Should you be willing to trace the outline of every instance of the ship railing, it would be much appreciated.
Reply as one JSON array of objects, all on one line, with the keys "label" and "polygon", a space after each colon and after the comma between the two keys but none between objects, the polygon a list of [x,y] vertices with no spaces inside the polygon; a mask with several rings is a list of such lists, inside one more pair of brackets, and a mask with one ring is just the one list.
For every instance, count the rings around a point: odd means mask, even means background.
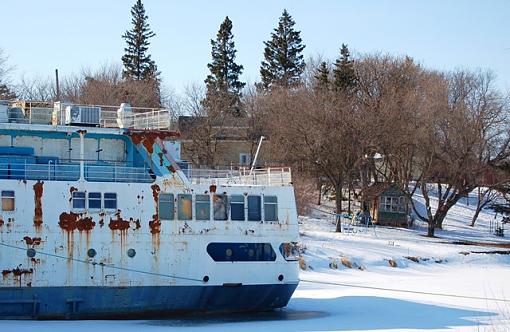
[{"label": "ship railing", "polygon": [[[76,181],[80,179],[80,164],[55,164],[51,162],[47,164],[20,163],[0,162],[0,179],[34,180],[55,181]],[[111,165],[86,164],[84,166],[84,180],[92,182],[120,182],[149,183],[153,182],[155,178],[149,169],[145,167],[138,167]]]},{"label": "ship railing", "polygon": [[91,165],[85,164],[85,180],[92,182],[135,182],[150,183],[154,181],[154,176],[151,174],[150,169],[143,167],[115,166],[105,165]]},{"label": "ship railing", "polygon": [[171,110],[158,108],[133,107],[129,106],[129,111],[120,113],[117,111],[122,107],[107,105],[86,105],[58,102],[22,101],[8,101],[0,100],[0,123],[44,124],[49,125],[80,125],[80,120],[75,123],[66,117],[66,106],[80,107],[87,110],[99,109],[99,118],[93,120],[94,122],[85,122],[83,125],[107,128],[123,128],[157,130],[171,130],[176,129],[177,123],[175,115]]},{"label": "ship railing", "polygon": [[250,172],[250,168],[230,169],[219,170],[215,169],[201,169],[189,168],[185,172],[192,184],[207,184],[230,185],[243,185],[266,186],[283,186],[292,184],[291,171],[290,167],[269,167],[265,168],[255,169]]}]

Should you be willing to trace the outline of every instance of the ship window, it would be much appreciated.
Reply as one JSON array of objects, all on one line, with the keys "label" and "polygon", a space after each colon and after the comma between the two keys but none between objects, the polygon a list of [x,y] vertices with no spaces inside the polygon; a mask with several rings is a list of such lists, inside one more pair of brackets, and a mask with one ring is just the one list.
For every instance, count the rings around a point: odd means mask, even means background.
[{"label": "ship window", "polygon": [[77,191],[72,193],[72,205],[73,209],[85,209],[85,192],[77,192]]},{"label": "ship window", "polygon": [[2,200],[2,210],[5,211],[14,211],[15,207],[15,200],[14,191],[3,191],[1,192]]},{"label": "ship window", "polygon": [[248,220],[251,221],[261,221],[261,197],[259,196],[248,196]]},{"label": "ship window", "polygon": [[213,195],[213,209],[214,219],[217,220],[226,220],[228,219],[227,206],[227,195]]},{"label": "ship window", "polygon": [[160,219],[165,220],[173,220],[174,218],[174,195],[172,194],[167,194],[161,193],[159,195],[158,214]]},{"label": "ship window", "polygon": [[244,206],[244,196],[242,195],[231,195],[230,200],[231,220],[242,221],[246,220],[245,219]]},{"label": "ship window", "polygon": [[117,194],[115,193],[105,193],[104,196],[104,208],[107,209],[117,209]]},{"label": "ship window", "polygon": [[221,262],[229,262],[242,261],[246,262],[253,261],[276,261],[276,254],[270,243],[234,243],[218,242],[216,243],[209,243],[207,247],[207,251],[209,255],[214,261]]},{"label": "ship window", "polygon": [[277,215],[277,197],[275,196],[264,196],[264,217],[265,221],[276,221],[278,220]]},{"label": "ship window", "polygon": [[196,205],[195,203],[196,211],[196,220],[210,220],[210,196],[208,195],[196,195]]},{"label": "ship window", "polygon": [[192,218],[192,195],[190,194],[179,194],[178,197],[178,219],[181,220],[191,220]]},{"label": "ship window", "polygon": [[91,192],[89,193],[88,194],[88,208],[91,209],[101,209],[101,193],[97,192]]}]

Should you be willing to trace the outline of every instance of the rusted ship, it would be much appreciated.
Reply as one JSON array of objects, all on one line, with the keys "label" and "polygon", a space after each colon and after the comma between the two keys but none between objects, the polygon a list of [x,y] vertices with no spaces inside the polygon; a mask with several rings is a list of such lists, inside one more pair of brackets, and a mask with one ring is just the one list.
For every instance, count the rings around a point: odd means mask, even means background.
[{"label": "rusted ship", "polygon": [[298,237],[297,217],[290,168],[207,170],[194,168],[180,159],[179,131],[173,130],[170,113],[166,110],[133,109],[125,103],[119,107],[71,105],[62,103],[0,102],[0,272],[0,318],[43,319],[82,319],[154,317],[192,312],[223,312],[268,310],[286,306],[298,283],[298,268],[293,249]]}]

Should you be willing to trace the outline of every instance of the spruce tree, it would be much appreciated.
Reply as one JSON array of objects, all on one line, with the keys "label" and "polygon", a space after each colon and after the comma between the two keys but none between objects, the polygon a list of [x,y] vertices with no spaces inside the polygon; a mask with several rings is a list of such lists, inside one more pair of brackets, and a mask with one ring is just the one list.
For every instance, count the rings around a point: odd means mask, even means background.
[{"label": "spruce tree", "polygon": [[210,71],[210,73],[205,80],[207,90],[206,94],[206,98],[203,103],[209,110],[213,108],[217,109],[221,112],[228,112],[235,116],[241,116],[243,113],[241,109],[241,91],[245,85],[238,77],[242,74],[243,66],[235,63],[236,53],[235,44],[233,40],[232,27],[232,21],[227,16],[221,24],[215,40],[211,40],[212,52],[211,50],[212,62],[207,65]]},{"label": "spruce tree", "polygon": [[300,82],[300,79],[305,67],[305,63],[303,57],[302,52],[306,46],[302,42],[299,31],[294,30],[295,23],[287,10],[284,10],[279,20],[278,27],[274,29],[270,40],[265,42],[264,58],[260,71],[262,83],[258,86],[268,90],[273,86],[290,87]]},{"label": "spruce tree", "polygon": [[131,30],[127,30],[122,37],[126,40],[127,46],[124,50],[125,53],[122,57],[122,61],[124,66],[123,77],[136,80],[141,80],[155,78],[158,76],[157,67],[154,61],[148,53],[149,39],[155,36],[155,33],[149,28],[148,17],[145,13],[145,9],[141,1],[142,0],[137,0],[131,9],[132,21],[131,20],[133,26]]},{"label": "spruce tree", "polygon": [[325,61],[321,62],[321,63],[314,76],[316,88],[322,90],[328,90],[330,85],[329,78],[329,69],[326,62]]},{"label": "spruce tree", "polygon": [[354,61],[350,59],[350,53],[346,44],[342,44],[341,51],[340,50],[341,56],[335,62],[333,71],[333,75],[334,79],[333,84],[336,90],[341,91],[351,91],[356,85],[356,77],[354,69]]}]

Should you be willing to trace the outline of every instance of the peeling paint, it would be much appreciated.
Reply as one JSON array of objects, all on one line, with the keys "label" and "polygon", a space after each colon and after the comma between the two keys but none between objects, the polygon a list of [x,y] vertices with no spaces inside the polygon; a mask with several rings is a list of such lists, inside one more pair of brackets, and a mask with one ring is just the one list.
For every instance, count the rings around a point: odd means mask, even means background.
[{"label": "peeling paint", "polygon": [[152,130],[150,131],[132,131],[128,132],[128,134],[135,145],[142,144],[150,155],[153,153],[153,146],[157,138],[163,140],[166,138],[176,138],[180,137],[180,133],[176,131],[157,131]]},{"label": "peeling paint", "polygon": [[149,222],[149,226],[152,234],[159,234],[160,232],[160,228],[161,224],[159,218],[159,203],[158,205],[159,200],[159,196],[160,188],[157,184],[153,184],[151,187],[153,193],[153,197],[155,205],[155,212],[157,212],[153,215],[153,219]]},{"label": "peeling paint", "polygon": [[22,269],[18,267],[17,268],[10,270],[3,270],[2,272],[2,276],[4,277],[12,273],[12,274],[16,277],[26,274],[31,274],[34,272],[33,268],[27,269]]},{"label": "peeling paint", "polygon": [[63,211],[59,218],[59,226],[63,229],[71,232],[77,229],[79,231],[89,231],[93,229],[96,223],[92,219],[91,217],[81,217],[81,214],[74,213],[72,212],[68,213]]},{"label": "peeling paint", "polygon": [[31,245],[33,246],[40,245],[42,241],[40,237],[34,237],[32,238],[28,236],[25,236],[23,239],[27,245]]},{"label": "peeling paint", "polygon": [[43,183],[45,183],[41,181],[37,181],[33,186],[34,194],[34,216],[33,221],[35,226],[41,226],[43,222],[42,196],[43,192]]},{"label": "peeling paint", "polygon": [[130,227],[131,222],[135,223],[137,229],[140,228],[140,221],[138,220],[135,221],[132,217],[128,220],[126,220],[122,219],[120,210],[118,210],[115,214],[116,219],[114,219],[110,218],[109,227],[112,230],[128,230]]}]

